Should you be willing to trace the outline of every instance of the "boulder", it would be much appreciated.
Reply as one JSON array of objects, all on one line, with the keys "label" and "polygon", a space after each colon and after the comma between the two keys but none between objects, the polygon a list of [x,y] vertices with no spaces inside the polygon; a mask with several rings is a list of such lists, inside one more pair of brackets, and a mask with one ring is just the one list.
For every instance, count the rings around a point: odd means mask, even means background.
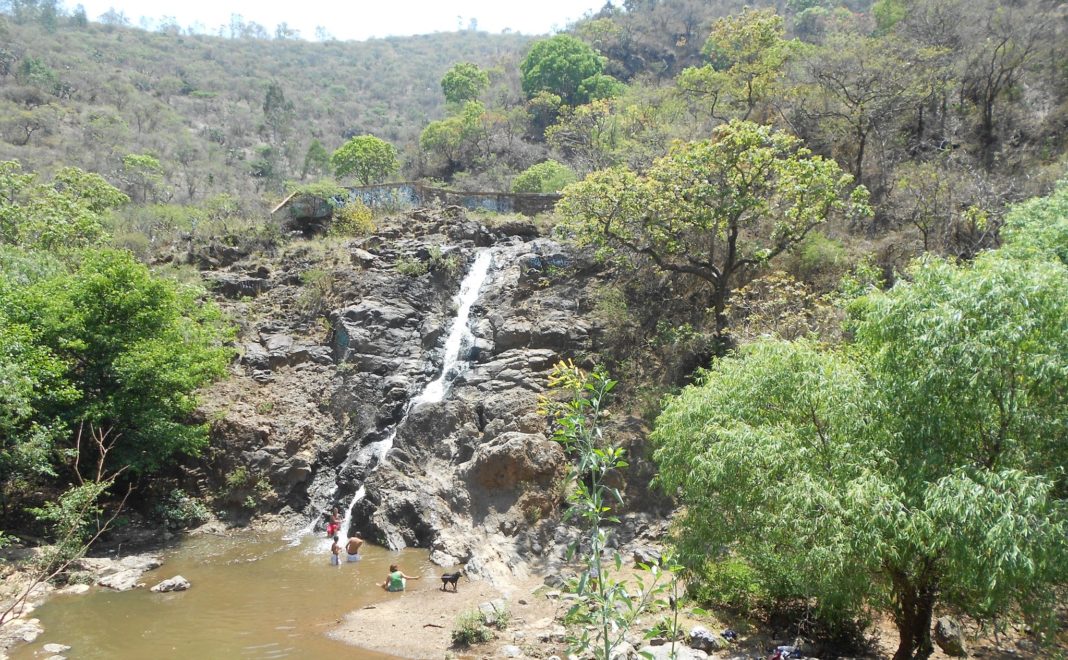
[{"label": "boulder", "polygon": [[61,654],[71,650],[71,646],[62,644],[54,643],[50,643],[45,645],[41,648],[45,653],[54,654]]},{"label": "boulder", "polygon": [[690,648],[700,650],[706,653],[713,653],[720,650],[724,647],[724,643],[719,636],[706,628],[699,626],[695,626],[690,633]]},{"label": "boulder", "polygon": [[944,616],[937,619],[934,631],[934,640],[941,649],[948,655],[956,657],[964,657],[968,655],[963,628],[960,622],[953,617]]},{"label": "boulder", "polygon": [[496,600],[481,603],[478,607],[485,621],[489,625],[494,625],[500,616],[507,614],[507,607],[503,599],[494,599]]},{"label": "boulder", "polygon": [[161,582],[151,588],[151,592],[162,593],[177,591],[183,591],[189,589],[191,585],[189,581],[180,575],[178,575]]},{"label": "boulder", "polygon": [[476,450],[467,473],[470,479],[480,486],[489,490],[514,489],[524,483],[532,483],[546,486],[559,472],[564,460],[563,451],[559,444],[546,439],[544,435],[513,432],[504,432]]},{"label": "boulder", "polygon": [[517,645],[506,645],[500,648],[500,657],[515,658],[523,657],[523,651]]},{"label": "boulder", "polygon": [[660,552],[653,548],[644,546],[633,549],[633,557],[635,564],[643,564],[648,566],[659,565],[662,558]]},{"label": "boulder", "polygon": [[651,645],[641,648],[639,652],[643,657],[652,658],[655,660],[701,660],[711,657],[707,653],[701,650],[686,647],[681,644],[676,644],[673,656],[671,646],[666,644],[657,646]]},{"label": "boulder", "polygon": [[140,579],[144,571],[134,569],[126,569],[101,577],[97,583],[100,586],[108,588],[117,591],[125,591],[144,586]]}]

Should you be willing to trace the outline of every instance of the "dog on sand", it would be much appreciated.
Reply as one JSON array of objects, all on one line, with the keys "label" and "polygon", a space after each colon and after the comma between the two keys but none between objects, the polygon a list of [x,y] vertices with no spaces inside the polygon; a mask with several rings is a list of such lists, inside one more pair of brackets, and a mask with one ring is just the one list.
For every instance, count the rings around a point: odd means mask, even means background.
[{"label": "dog on sand", "polygon": [[455,593],[457,590],[458,582],[463,573],[460,571],[452,573],[446,573],[441,576],[442,584],[442,590],[446,591],[447,584],[451,584]]}]

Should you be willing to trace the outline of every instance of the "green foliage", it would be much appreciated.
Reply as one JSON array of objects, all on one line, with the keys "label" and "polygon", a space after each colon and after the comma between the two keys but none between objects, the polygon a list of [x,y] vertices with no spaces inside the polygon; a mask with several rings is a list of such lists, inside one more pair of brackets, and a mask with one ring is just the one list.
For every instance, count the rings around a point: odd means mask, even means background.
[{"label": "green foliage", "polygon": [[1023,259],[1055,259],[1068,266],[1068,181],[1061,181],[1049,196],[1030,200],[1013,207],[1007,215],[1001,232],[1004,244],[1002,251],[1005,255]]},{"label": "green foliage", "polygon": [[[522,87],[528,98],[532,98],[540,92],[547,91],[559,96],[566,104],[575,105],[591,100],[579,91],[583,81],[602,73],[605,59],[584,42],[568,35],[561,34],[535,43],[520,65]],[[598,87],[595,81],[593,87]]]},{"label": "green foliage", "polygon": [[376,229],[373,212],[361,200],[357,199],[348,202],[334,209],[328,233],[333,236],[364,236],[373,233]]},{"label": "green foliage", "polygon": [[622,96],[626,89],[626,85],[610,75],[599,73],[586,78],[581,82],[577,91],[577,97],[585,102]]},{"label": "green foliage", "polygon": [[[553,436],[576,461],[567,474],[572,488],[567,498],[571,506],[565,515],[570,519],[577,519],[586,532],[586,539],[574,542],[568,549],[568,558],[574,556],[582,546],[585,550],[582,559],[584,570],[572,586],[582,598],[572,606],[565,617],[579,623],[579,632],[570,639],[570,650],[575,653],[591,653],[595,659],[608,660],[613,657],[637,619],[669,585],[658,584],[664,574],[659,566],[648,567],[650,582],[638,576],[633,585],[613,579],[611,565],[618,571],[622,565],[622,556],[617,552],[609,554],[609,524],[620,522],[613,512],[624,503],[619,489],[609,485],[609,478],[627,466],[624,450],[606,439],[607,403],[616,384],[601,368],[589,374],[568,362],[559,362],[550,373],[549,386],[563,391],[571,398],[564,403],[543,399],[543,408],[554,416]],[[629,586],[636,588],[637,594],[630,593]]]},{"label": "green foliage", "polygon": [[447,103],[460,105],[469,101],[476,101],[480,95],[489,85],[489,75],[475,64],[468,62],[463,62],[453,65],[441,80],[441,88]]},{"label": "green foliage", "polygon": [[429,272],[430,266],[429,262],[421,260],[416,257],[399,257],[395,263],[395,270],[400,274],[414,278],[424,275]]},{"label": "green foliage", "polygon": [[575,173],[567,166],[551,159],[531,166],[518,175],[513,182],[512,191],[516,193],[551,193],[558,192],[566,186],[576,181]]},{"label": "green foliage", "polygon": [[419,142],[420,148],[440,161],[444,174],[451,174],[456,170],[471,165],[479,155],[479,146],[485,137],[485,128],[483,120],[486,111],[484,106],[476,101],[468,101],[458,113],[438,121],[430,122],[422,132]]},{"label": "green foliage", "polygon": [[461,613],[451,634],[451,639],[454,646],[464,647],[490,641],[494,638],[493,632],[486,624],[485,617],[478,609]]},{"label": "green foliage", "polygon": [[1018,261],[993,252],[964,267],[933,260],[917,263],[905,280],[886,293],[875,291],[852,305],[854,342],[849,348],[833,349],[808,341],[758,343],[713,364],[700,384],[689,388],[667,406],[653,434],[663,487],[681,493],[687,514],[680,527],[687,564],[703,566],[707,547],[725,548],[754,569],[771,598],[810,597],[830,620],[851,617],[866,603],[892,615],[900,633],[899,657],[923,658],[931,653],[931,615],[937,601],[989,620],[1020,606],[1036,627],[1047,631],[1058,586],[1068,581],[1068,522],[1064,466],[1068,392],[1063,386],[1068,360],[1068,269],[1058,261]]},{"label": "green foliage", "polygon": [[785,251],[831,217],[870,214],[864,187],[852,188],[852,178],[833,161],[812,154],[796,137],[748,122],[733,121],[716,129],[713,139],[677,145],[669,155],[656,161],[645,176],[621,167],[593,173],[583,181],[566,188],[557,209],[580,244],[592,244],[607,254],[650,259],[658,269],[694,275],[713,286],[717,331],[726,326],[725,307],[740,272],[750,265],[763,264]]},{"label": "green foliage", "polygon": [[108,212],[128,201],[127,197],[98,175],[75,168],[60,169],[50,184],[39,182],[36,173],[24,173],[18,161],[0,161],[0,242],[31,249],[62,250],[97,244],[105,237],[104,220]]},{"label": "green foliage", "polygon": [[763,608],[767,604],[768,595],[762,584],[756,571],[742,559],[731,558],[709,560],[699,572],[689,588],[694,599],[703,605],[716,608],[723,608],[744,614]]},{"label": "green foliage", "polygon": [[690,67],[679,74],[678,83],[681,91],[700,103],[712,118],[735,117],[747,120],[754,111],[777,93],[784,67],[792,52],[792,45],[784,39],[785,30],[783,18],[770,9],[757,10],[747,8],[740,13],[717,20],[701,52],[712,61],[701,67]]},{"label": "green foliage", "polygon": [[339,184],[336,180],[327,178],[319,180],[306,184],[296,185],[292,183],[287,187],[289,192],[298,196],[304,195],[316,198],[327,202],[332,205],[336,203],[336,199],[345,197],[348,192],[346,188]]},{"label": "green foliage", "polygon": [[318,139],[313,139],[306,152],[301,172],[302,179],[310,175],[320,175],[328,174],[331,169],[329,153]]},{"label": "green foliage", "polygon": [[193,453],[207,441],[205,428],[187,423],[196,402],[194,390],[224,373],[231,352],[221,345],[231,334],[215,306],[200,299],[200,292],[155,277],[127,253],[105,250],[82,255],[71,271],[0,291],[0,307],[9,324],[29,328],[39,349],[63,365],[63,381],[79,395],[75,402],[46,393],[34,403],[34,419],[43,426],[58,418],[68,430],[83,421],[105,429],[113,429],[118,439],[109,460],[138,472],[155,470],[177,452]]},{"label": "green foliage", "polygon": [[164,188],[164,174],[162,166],[158,158],[149,154],[128,154],[122,157],[122,166],[120,174],[122,180],[127,186],[133,199],[140,202],[161,201],[161,197],[165,195]]},{"label": "green foliage", "polygon": [[196,526],[208,520],[211,514],[208,508],[201,500],[191,497],[184,491],[180,489],[173,489],[157,504],[156,514],[170,529],[179,529]]},{"label": "green foliage", "polygon": [[399,167],[396,148],[390,143],[371,135],[360,135],[352,138],[334,152],[330,159],[337,176],[341,177],[352,175],[365,185],[379,181],[395,173]]}]

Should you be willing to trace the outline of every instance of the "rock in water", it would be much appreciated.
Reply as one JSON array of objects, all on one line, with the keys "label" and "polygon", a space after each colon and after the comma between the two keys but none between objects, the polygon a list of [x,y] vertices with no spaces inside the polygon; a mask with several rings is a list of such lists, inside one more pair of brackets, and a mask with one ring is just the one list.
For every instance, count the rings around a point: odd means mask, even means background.
[{"label": "rock in water", "polygon": [[178,575],[163,581],[151,588],[151,592],[164,593],[174,591],[183,591],[189,589],[191,585],[190,582],[180,575]]}]

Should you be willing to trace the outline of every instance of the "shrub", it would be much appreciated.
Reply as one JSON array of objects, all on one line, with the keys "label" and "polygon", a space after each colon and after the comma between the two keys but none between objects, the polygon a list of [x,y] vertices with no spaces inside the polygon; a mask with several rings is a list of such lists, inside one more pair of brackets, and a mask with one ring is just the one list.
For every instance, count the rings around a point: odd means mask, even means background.
[{"label": "shrub", "polygon": [[703,572],[689,587],[690,594],[697,602],[707,606],[724,608],[743,613],[747,613],[764,605],[769,597],[755,569],[742,559],[734,558],[727,558],[708,562]]},{"label": "shrub", "polygon": [[493,639],[493,633],[486,624],[484,615],[479,611],[475,610],[462,613],[458,619],[456,625],[451,634],[452,643],[456,646],[468,646],[472,644],[488,642]]},{"label": "shrub", "polygon": [[328,233],[332,236],[362,236],[371,234],[377,229],[374,220],[372,211],[360,200],[353,200],[335,209],[332,218]]},{"label": "shrub", "polygon": [[413,257],[401,257],[396,261],[395,268],[397,272],[403,275],[411,277],[418,277],[426,274],[429,270],[429,264]]},{"label": "shrub", "polygon": [[532,166],[517,176],[513,182],[512,189],[514,193],[553,193],[559,191],[569,184],[574,182],[578,179],[572,169],[554,160],[548,160]]},{"label": "shrub", "polygon": [[204,522],[210,518],[210,513],[206,505],[200,500],[190,496],[181,489],[175,489],[169,492],[156,507],[156,512],[159,517],[168,527],[175,528],[189,527]]}]

